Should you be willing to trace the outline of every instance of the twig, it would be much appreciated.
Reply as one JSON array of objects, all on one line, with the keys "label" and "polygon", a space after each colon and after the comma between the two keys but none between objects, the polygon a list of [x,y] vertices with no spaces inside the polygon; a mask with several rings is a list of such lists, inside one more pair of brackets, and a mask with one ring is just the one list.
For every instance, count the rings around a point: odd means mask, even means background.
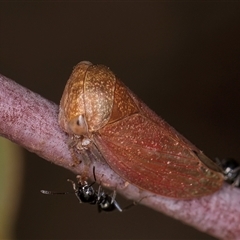
[{"label": "twig", "polygon": [[[84,164],[79,164],[78,166],[74,166],[67,143],[68,136],[59,128],[57,119],[58,111],[58,106],[5,77],[0,74],[0,135],[5,137],[33,152],[45,159],[70,170],[80,175],[84,168]],[[124,196],[159,211],[171,216],[204,232],[221,239],[240,239],[240,190],[225,184],[221,190],[209,196],[186,201],[173,199],[157,196],[142,190],[128,183],[115,174],[105,163],[95,162],[94,165],[97,170],[97,179],[101,181],[101,184],[110,188],[115,189]],[[89,177],[92,178],[92,172],[89,172]]]}]

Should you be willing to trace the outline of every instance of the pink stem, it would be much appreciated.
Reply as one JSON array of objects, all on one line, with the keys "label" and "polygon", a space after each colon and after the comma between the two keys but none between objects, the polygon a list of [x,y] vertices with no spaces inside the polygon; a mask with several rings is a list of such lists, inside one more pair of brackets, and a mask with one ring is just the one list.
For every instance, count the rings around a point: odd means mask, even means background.
[{"label": "pink stem", "polygon": [[[29,151],[34,152],[45,159],[79,174],[84,171],[84,163],[74,166],[67,143],[68,136],[59,128],[57,117],[58,115],[58,106],[5,77],[0,74],[0,135],[5,137],[29,150]],[[209,196],[191,200],[180,200],[167,198],[149,193],[129,184],[118,176],[105,164],[98,162],[93,162],[96,169],[97,179],[100,179],[102,185],[115,189],[120,193],[128,198],[162,212],[196,228],[199,230],[221,239],[239,239],[240,233],[240,190],[229,185],[225,184],[221,190]],[[92,178],[92,172],[89,172],[89,177]]]}]

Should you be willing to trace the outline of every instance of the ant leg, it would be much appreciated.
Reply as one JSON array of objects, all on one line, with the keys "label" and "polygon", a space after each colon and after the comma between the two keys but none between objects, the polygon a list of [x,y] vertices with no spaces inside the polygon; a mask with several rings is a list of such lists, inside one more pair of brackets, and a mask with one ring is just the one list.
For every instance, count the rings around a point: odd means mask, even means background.
[{"label": "ant leg", "polygon": [[95,167],[94,165],[93,167],[93,173],[94,181],[96,182]]},{"label": "ant leg", "polygon": [[73,180],[69,179],[67,179],[67,181],[72,183],[73,190],[76,192],[78,190],[76,186],[76,184]]},{"label": "ant leg", "polygon": [[235,168],[233,171],[232,169],[232,173],[237,173],[237,177],[236,178],[233,182],[232,185],[235,187],[240,187],[240,167]]},{"label": "ant leg", "polygon": [[69,192],[57,192],[45,190],[41,190],[39,191],[43,194],[50,195],[65,194],[69,194]]},{"label": "ant leg", "polygon": [[122,212],[123,211],[119,204],[117,203],[116,198],[116,190],[114,190],[113,193],[111,201],[111,204],[115,204],[114,205],[119,212]]},{"label": "ant leg", "polygon": [[113,204],[116,198],[116,190],[114,190],[112,196],[111,204],[112,202]]},{"label": "ant leg", "polygon": [[104,194],[104,191],[103,193],[101,185],[99,185],[97,193],[97,202],[99,202],[101,198]]},{"label": "ant leg", "polygon": [[[122,211],[125,211],[132,207],[137,206],[135,205],[140,204],[143,199],[151,197],[152,196],[145,196],[141,198],[138,202],[134,201],[130,204],[122,209],[124,210]],[[155,195],[152,195],[153,198]]]}]

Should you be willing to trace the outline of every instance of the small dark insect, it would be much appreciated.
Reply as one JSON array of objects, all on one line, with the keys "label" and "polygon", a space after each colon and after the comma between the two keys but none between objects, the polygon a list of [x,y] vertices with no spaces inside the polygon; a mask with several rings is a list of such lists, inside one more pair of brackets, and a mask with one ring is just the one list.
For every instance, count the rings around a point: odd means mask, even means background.
[{"label": "small dark insect", "polygon": [[221,168],[223,172],[225,181],[230,184],[231,184],[235,187],[240,187],[240,162],[233,158],[227,158],[221,159],[221,160],[217,158],[216,161]]},{"label": "small dark insect", "polygon": [[[104,211],[108,212],[112,211],[116,209],[120,212],[122,212],[123,211],[115,199],[116,197],[116,191],[114,191],[112,196],[106,194],[100,184],[98,190],[94,190],[93,186],[96,182],[95,167],[93,169],[94,182],[90,184],[88,184],[85,180],[84,182],[78,174],[77,179],[78,179],[77,183],[69,179],[67,181],[71,182],[73,187],[74,192],[80,203],[87,203],[91,204],[96,205],[98,206],[98,210],[99,212]],[[70,192],[56,192],[44,190],[41,190],[41,193],[46,194],[52,194],[50,195],[57,194],[67,194]]]}]

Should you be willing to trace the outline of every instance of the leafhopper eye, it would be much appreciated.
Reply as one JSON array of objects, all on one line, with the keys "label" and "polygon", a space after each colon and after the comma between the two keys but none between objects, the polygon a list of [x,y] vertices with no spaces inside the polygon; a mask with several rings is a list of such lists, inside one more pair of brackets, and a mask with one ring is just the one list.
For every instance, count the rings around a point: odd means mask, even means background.
[{"label": "leafhopper eye", "polygon": [[84,136],[88,135],[88,128],[84,115],[80,115],[74,118],[69,121],[69,130],[74,134],[80,136]]}]

